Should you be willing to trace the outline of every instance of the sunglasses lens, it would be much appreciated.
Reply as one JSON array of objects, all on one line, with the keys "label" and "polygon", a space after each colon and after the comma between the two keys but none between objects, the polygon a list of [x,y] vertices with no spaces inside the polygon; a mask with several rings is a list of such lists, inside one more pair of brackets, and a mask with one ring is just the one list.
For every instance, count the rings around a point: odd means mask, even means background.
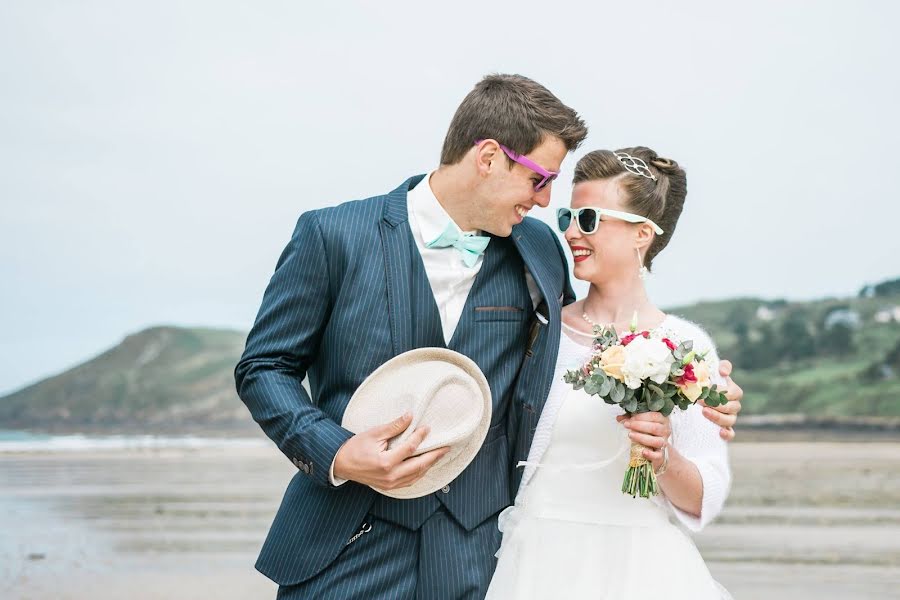
[{"label": "sunglasses lens", "polygon": [[558,227],[561,232],[566,232],[571,224],[571,212],[567,208],[563,208],[558,210],[557,214],[558,222]]},{"label": "sunglasses lens", "polygon": [[598,216],[596,210],[589,208],[584,208],[579,212],[578,219],[578,224],[581,231],[586,234],[589,234],[594,232],[597,226],[597,222]]},{"label": "sunglasses lens", "polygon": [[539,191],[550,185],[550,183],[556,179],[557,175],[550,175],[552,176],[546,177],[534,186],[535,191]]}]

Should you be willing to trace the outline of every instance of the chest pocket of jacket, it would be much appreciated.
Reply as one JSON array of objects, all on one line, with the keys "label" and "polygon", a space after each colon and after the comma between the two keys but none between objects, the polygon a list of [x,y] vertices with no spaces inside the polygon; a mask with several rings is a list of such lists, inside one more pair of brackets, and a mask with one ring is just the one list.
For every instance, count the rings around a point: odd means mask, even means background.
[{"label": "chest pocket of jacket", "polygon": [[525,320],[527,314],[524,308],[519,306],[475,306],[474,311],[476,321],[509,321],[520,322]]}]

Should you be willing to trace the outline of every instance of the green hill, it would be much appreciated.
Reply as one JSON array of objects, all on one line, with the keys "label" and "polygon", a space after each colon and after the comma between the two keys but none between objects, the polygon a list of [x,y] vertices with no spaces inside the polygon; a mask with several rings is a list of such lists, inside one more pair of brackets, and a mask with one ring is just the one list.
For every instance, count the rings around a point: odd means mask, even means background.
[{"label": "green hill", "polygon": [[803,414],[835,417],[850,416],[900,417],[900,323],[894,317],[900,317],[900,291],[893,290],[890,294],[846,299],[829,299],[807,302],[767,301],[747,298],[675,308],[671,311],[705,326],[717,342],[720,356],[730,359],[735,365],[734,379],[745,389],[744,414]]},{"label": "green hill", "polygon": [[[735,379],[745,388],[744,415],[794,414],[833,417],[900,417],[900,279],[864,288],[859,297],[802,302],[772,301],[744,298],[674,308],[670,311],[703,325],[716,341],[721,355],[736,364]],[[232,372],[243,348],[244,332],[194,328],[156,327],[126,337],[121,344],[82,364],[0,399],[0,428],[30,428],[60,430],[104,429],[154,431],[242,428],[259,432],[235,392]]]},{"label": "green hill", "polygon": [[98,356],[61,374],[48,378],[0,399],[0,427],[56,429],[97,428],[175,430],[206,426],[218,428],[254,426],[247,411],[235,393],[232,371],[243,349],[245,334],[237,331],[167,327],[155,327],[127,337],[118,345]]}]

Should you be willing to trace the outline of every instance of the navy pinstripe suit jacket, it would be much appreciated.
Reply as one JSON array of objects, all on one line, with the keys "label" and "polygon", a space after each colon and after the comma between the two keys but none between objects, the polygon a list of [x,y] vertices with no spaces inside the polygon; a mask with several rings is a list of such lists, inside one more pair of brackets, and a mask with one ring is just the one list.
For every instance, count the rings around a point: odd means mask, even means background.
[{"label": "navy pinstripe suit jacket", "polygon": [[[388,194],[302,214],[274,272],[242,357],[235,370],[237,391],[256,421],[298,469],[287,490],[259,558],[256,568],[283,586],[298,583],[317,574],[335,559],[379,497],[373,490],[352,482],[336,488],[329,483],[329,468],[338,449],[352,434],[339,425],[350,396],[367,375],[390,358],[416,346],[417,339],[412,311],[423,308],[408,306],[411,264],[406,195],[424,176],[415,176]],[[548,393],[558,345],[560,304],[574,300],[565,259],[557,238],[544,223],[528,218],[512,229],[510,251],[517,251],[545,298],[546,324],[532,315],[521,321],[530,350],[522,353],[507,381],[509,389],[494,389],[493,429],[501,428],[507,439],[509,461],[503,473],[486,472],[477,476],[509,487],[492,500],[506,502],[515,491],[520,475],[512,465],[526,457],[540,412]],[[472,528],[504,507],[466,502],[447,507],[464,527]],[[485,282],[489,294],[501,298],[514,286]],[[487,344],[499,330],[483,327],[471,330]],[[470,498],[484,497],[483,489],[469,489]],[[312,398],[300,384],[308,374]]]}]

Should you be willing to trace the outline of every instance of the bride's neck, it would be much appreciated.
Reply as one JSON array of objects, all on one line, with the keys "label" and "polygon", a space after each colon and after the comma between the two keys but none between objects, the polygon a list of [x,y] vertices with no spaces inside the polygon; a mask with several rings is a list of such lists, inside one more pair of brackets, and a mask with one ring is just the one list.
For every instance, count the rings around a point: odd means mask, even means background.
[{"label": "bride's neck", "polygon": [[663,317],[663,313],[652,304],[647,296],[642,280],[635,276],[635,280],[611,281],[605,282],[601,285],[592,282],[583,304],[583,312],[594,322],[600,324],[614,324],[618,331],[627,330],[636,311],[638,328],[644,329],[656,326]]}]

